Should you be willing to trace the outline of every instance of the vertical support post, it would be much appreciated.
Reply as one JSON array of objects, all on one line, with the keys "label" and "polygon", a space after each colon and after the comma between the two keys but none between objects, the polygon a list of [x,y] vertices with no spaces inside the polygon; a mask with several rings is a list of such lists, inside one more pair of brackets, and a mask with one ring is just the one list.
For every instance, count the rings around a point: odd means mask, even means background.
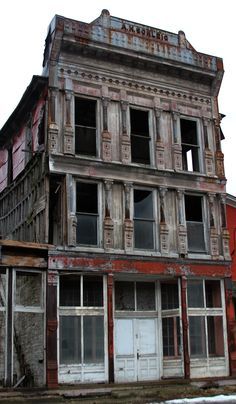
[{"label": "vertical support post", "polygon": [[213,164],[213,154],[209,147],[208,131],[209,119],[203,118],[202,123],[203,121],[203,126],[204,144],[205,148],[204,152],[205,158],[205,166],[206,174],[210,176],[214,175]]},{"label": "vertical support post", "polygon": [[13,369],[13,270],[12,268],[8,268],[8,285],[7,306],[7,323],[6,325],[7,329],[6,350],[6,386],[9,387],[12,385],[13,379],[12,381]]},{"label": "vertical support post", "polygon": [[224,154],[222,153],[221,146],[221,139],[220,128],[220,124],[219,120],[214,119],[215,130],[215,134],[216,152],[216,173],[218,177],[223,179],[225,178],[224,165]]},{"label": "vertical support post", "polygon": [[179,171],[183,170],[182,169],[182,150],[181,143],[180,124],[179,114],[180,113],[172,111],[173,127],[173,140],[174,142],[172,146],[173,160],[173,166],[174,170]]},{"label": "vertical support post", "polygon": [[154,109],[156,126],[156,162],[157,168],[161,170],[165,169],[165,168],[164,147],[161,134],[161,112],[162,112],[159,108],[155,107]]},{"label": "vertical support post", "polygon": [[109,383],[113,383],[114,381],[114,331],[113,310],[113,289],[114,285],[113,274],[108,274],[107,281],[107,296],[108,324],[108,371]]},{"label": "vertical support post", "polygon": [[178,191],[177,189],[177,198],[178,204],[177,208],[178,214],[178,246],[179,254],[182,255],[186,255],[187,253],[187,230],[185,225],[184,216],[184,191],[179,189]]},{"label": "vertical support post", "polygon": [[169,233],[168,226],[166,222],[165,201],[165,197],[167,190],[167,188],[160,187],[159,191],[160,199],[160,248],[162,255],[164,255],[169,253]]},{"label": "vertical support post", "polygon": [[121,115],[122,125],[121,144],[121,160],[123,164],[129,164],[131,160],[131,146],[130,137],[127,130],[127,118],[128,102],[122,100],[121,103]]},{"label": "vertical support post", "polygon": [[102,157],[104,161],[111,161],[112,159],[112,153],[111,136],[110,132],[108,130],[108,107],[110,99],[107,97],[102,97],[102,104],[103,118],[103,122],[102,141]]},{"label": "vertical support post", "polygon": [[219,238],[215,224],[215,210],[214,208],[215,194],[208,193],[210,194],[208,194],[210,217],[210,244],[211,254],[213,259],[218,258],[219,254]]},{"label": "vertical support post", "polygon": [[186,379],[190,378],[190,359],[189,355],[188,334],[188,326],[187,305],[187,296],[186,292],[187,286],[187,279],[184,275],[181,278],[181,295],[182,315],[182,319],[183,339],[183,346],[184,366],[184,376]]},{"label": "vertical support post", "polygon": [[132,183],[126,183],[124,184],[125,198],[125,211],[124,230],[124,247],[126,251],[128,251],[132,250],[133,246],[133,222],[130,217],[131,192],[132,184]]},{"label": "vertical support post", "polygon": [[58,385],[58,374],[57,351],[57,326],[58,328],[57,319],[57,291],[58,275],[57,271],[55,271],[48,269],[47,276],[47,285],[46,308],[46,382],[48,388],[56,388]]},{"label": "vertical support post", "polygon": [[223,254],[225,259],[230,260],[231,260],[230,250],[229,245],[229,241],[230,237],[229,232],[227,228],[226,215],[226,196],[225,194],[221,194],[220,196],[221,202],[221,211],[222,229],[222,238]]},{"label": "vertical support post", "polygon": [[74,154],[74,130],[72,126],[72,91],[66,90],[65,93],[65,114],[64,121],[65,119],[64,126],[64,153],[67,154]]},{"label": "vertical support post", "polygon": [[109,180],[105,180],[104,184],[105,186],[105,208],[104,229],[104,248],[106,249],[113,248],[114,244],[114,225],[113,221],[111,217],[112,197],[112,189],[113,181]]}]

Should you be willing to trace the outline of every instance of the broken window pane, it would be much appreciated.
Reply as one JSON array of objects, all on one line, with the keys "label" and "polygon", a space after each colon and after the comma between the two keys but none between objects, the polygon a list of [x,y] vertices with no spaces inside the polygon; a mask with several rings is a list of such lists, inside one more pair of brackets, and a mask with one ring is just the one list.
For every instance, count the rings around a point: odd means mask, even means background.
[{"label": "broken window pane", "polygon": [[75,98],[75,153],[85,155],[96,156],[96,101],[92,100]]},{"label": "broken window pane", "polygon": [[206,280],[205,283],[206,303],[206,307],[210,308],[221,307],[222,307],[221,298],[221,290],[220,281],[216,280]]},{"label": "broken window pane", "polygon": [[192,252],[205,252],[205,245],[204,226],[203,222],[202,203],[202,197],[194,195],[185,195],[185,211],[187,231],[188,245],[188,250]]},{"label": "broken window pane", "polygon": [[134,283],[132,282],[116,282],[115,285],[115,306],[116,310],[135,310],[134,289]]},{"label": "broken window pane", "polygon": [[188,307],[191,308],[200,308],[204,307],[203,285],[203,282],[201,281],[188,281],[187,291],[188,299]]},{"label": "broken window pane", "polygon": [[179,308],[179,301],[178,288],[178,284],[176,283],[172,283],[168,282],[170,283],[161,283],[161,292],[162,306],[162,310],[168,310],[175,309]]},{"label": "broken window pane", "polygon": [[44,313],[15,312],[14,317],[13,339],[14,355],[14,372],[13,377],[15,382],[19,381],[24,376],[21,386],[29,387],[38,386],[42,386],[44,383]]},{"label": "broken window pane", "polygon": [[84,328],[84,363],[104,363],[104,325],[103,316],[84,316],[83,320]]},{"label": "broken window pane", "polygon": [[144,111],[135,109],[130,109],[130,114],[131,136],[131,158],[132,162],[144,164],[150,164],[150,143],[149,130],[148,115],[148,111]]},{"label": "broken window pane", "polygon": [[223,330],[223,326],[222,317],[220,316],[208,316],[207,319],[208,344],[209,355],[212,356],[224,356],[224,345]]},{"label": "broken window pane", "polygon": [[98,242],[97,237],[98,207],[97,188],[97,184],[85,183],[81,183],[77,182],[76,204],[77,220],[77,240],[78,244],[89,245],[97,245]]},{"label": "broken window pane", "polygon": [[190,348],[190,355],[193,357],[206,357],[206,345],[205,324],[205,318],[201,316],[190,316],[189,319],[189,326]]},{"label": "broken window pane", "polygon": [[166,318],[162,318],[162,324],[163,346],[163,356],[179,356],[180,354],[180,324],[179,317],[168,317]]},{"label": "broken window pane", "polygon": [[42,274],[38,273],[21,272],[17,271],[16,274],[15,300],[15,304],[23,306],[42,306]]},{"label": "broken window pane", "polygon": [[83,305],[86,306],[90,306],[99,307],[103,306],[103,278],[101,277],[84,276],[83,279]]},{"label": "broken window pane", "polygon": [[60,364],[77,364],[81,363],[81,316],[60,316],[60,335],[59,340],[60,338]]},{"label": "broken window pane", "polygon": [[60,276],[60,306],[79,306],[81,305],[80,296],[80,276],[66,275],[62,276]]},{"label": "broken window pane", "polygon": [[199,149],[197,132],[197,128],[196,121],[184,119],[180,119],[181,136],[182,150],[182,158],[183,170],[192,171],[199,171]]},{"label": "broken window pane", "polygon": [[137,306],[137,310],[155,310],[156,305],[155,302],[155,283],[153,282],[137,282],[136,285],[136,292]]},{"label": "broken window pane", "polygon": [[154,228],[153,207],[153,196],[152,191],[140,190],[135,189],[134,192],[134,244],[135,248],[146,249],[154,249],[154,231],[153,226]]}]

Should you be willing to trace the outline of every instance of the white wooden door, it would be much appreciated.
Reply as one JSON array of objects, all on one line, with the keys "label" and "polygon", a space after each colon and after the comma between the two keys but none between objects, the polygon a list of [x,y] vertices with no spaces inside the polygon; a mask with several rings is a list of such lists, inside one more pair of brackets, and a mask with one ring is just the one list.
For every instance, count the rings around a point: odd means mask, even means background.
[{"label": "white wooden door", "polygon": [[127,381],[148,380],[155,380],[160,378],[160,367],[157,331],[157,319],[143,319],[123,318],[121,319],[116,319],[115,324],[115,380],[121,382]]}]

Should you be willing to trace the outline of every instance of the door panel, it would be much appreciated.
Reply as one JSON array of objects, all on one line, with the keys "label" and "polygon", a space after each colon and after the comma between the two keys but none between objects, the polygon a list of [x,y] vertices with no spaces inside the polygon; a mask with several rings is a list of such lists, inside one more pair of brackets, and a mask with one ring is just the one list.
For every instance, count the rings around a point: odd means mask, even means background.
[{"label": "door panel", "polygon": [[157,346],[158,341],[157,336],[157,319],[116,319],[115,324],[115,377],[116,381],[126,381],[149,380],[157,379],[160,377],[159,368],[159,358]]}]

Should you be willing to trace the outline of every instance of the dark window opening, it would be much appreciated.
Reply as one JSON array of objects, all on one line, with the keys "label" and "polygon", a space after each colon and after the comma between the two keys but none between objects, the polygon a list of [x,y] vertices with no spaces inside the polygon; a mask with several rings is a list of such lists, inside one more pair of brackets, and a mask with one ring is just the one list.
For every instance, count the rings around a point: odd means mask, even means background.
[{"label": "dark window opening", "polygon": [[64,276],[60,276],[60,306],[81,306],[80,287],[80,276],[66,275]]},{"label": "dark window opening", "polygon": [[187,290],[188,298],[188,307],[191,308],[203,308],[204,306],[204,300],[203,287],[203,283],[202,281],[194,280],[192,281],[188,281],[188,286]]},{"label": "dark window opening", "polygon": [[137,282],[117,281],[115,284],[115,309],[118,310],[135,311],[133,310],[140,311],[156,311],[156,301],[155,282]]},{"label": "dark window opening", "polygon": [[224,356],[224,345],[223,330],[223,326],[222,317],[220,316],[208,316],[207,319],[208,344],[208,346],[209,356]]},{"label": "dark window opening", "polygon": [[153,202],[153,195],[151,191],[141,190],[134,190],[134,247],[141,249],[149,249],[149,250],[154,248],[154,225]]},{"label": "dark window opening", "polygon": [[150,143],[149,128],[148,115],[148,111],[144,111],[135,109],[130,109],[130,114],[131,136],[131,158],[132,162],[144,164],[150,164]]},{"label": "dark window opening", "polygon": [[115,284],[115,306],[116,310],[124,310],[133,311],[135,310],[134,289],[134,283],[132,282],[121,282],[117,281]]},{"label": "dark window opening", "polygon": [[75,153],[84,155],[95,156],[97,155],[96,144],[96,101],[76,98],[75,101]]},{"label": "dark window opening", "polygon": [[170,283],[162,283],[161,286],[161,294],[162,306],[162,310],[168,310],[175,309],[179,308],[179,301],[178,288],[178,284],[176,283],[172,283],[168,282]]},{"label": "dark window opening", "polygon": [[180,324],[179,317],[165,317],[167,318],[162,318],[162,325],[163,347],[163,356],[166,357],[175,357],[180,356]]},{"label": "dark window opening", "polygon": [[222,307],[221,298],[221,292],[220,281],[216,280],[210,281],[212,280],[206,280],[205,283],[206,303],[206,307],[211,308],[213,308]]},{"label": "dark window opening", "polygon": [[7,184],[10,185],[12,183],[13,179],[13,152],[12,145],[8,150],[8,162],[7,171],[8,169],[7,174]]},{"label": "dark window opening", "polygon": [[154,311],[156,306],[155,301],[155,283],[153,282],[137,282],[136,285],[136,289],[137,309],[139,311]]},{"label": "dark window opening", "polygon": [[84,275],[83,280],[83,306],[90,307],[88,306],[98,307],[102,307],[103,305],[103,281],[102,277],[87,276],[85,277]]},{"label": "dark window opening", "polygon": [[62,238],[63,230],[62,232],[63,226],[62,203],[62,178],[58,176],[50,176],[50,182],[49,205],[49,243],[54,244],[61,245],[63,241]]},{"label": "dark window opening", "polygon": [[185,119],[180,119],[181,137],[182,150],[182,154],[183,170],[190,171],[195,171],[199,172],[199,148],[197,132],[197,128],[196,121],[189,120]]},{"label": "dark window opening", "polygon": [[81,183],[77,182],[76,197],[76,203],[77,225],[77,240],[78,244],[89,245],[97,245],[98,243],[97,229],[98,219],[98,205],[97,188],[97,184]]},{"label": "dark window opening", "polygon": [[203,201],[201,196],[189,195],[185,195],[185,211],[187,231],[188,247],[189,252],[205,252],[205,244],[204,227],[203,220],[202,205]]}]

